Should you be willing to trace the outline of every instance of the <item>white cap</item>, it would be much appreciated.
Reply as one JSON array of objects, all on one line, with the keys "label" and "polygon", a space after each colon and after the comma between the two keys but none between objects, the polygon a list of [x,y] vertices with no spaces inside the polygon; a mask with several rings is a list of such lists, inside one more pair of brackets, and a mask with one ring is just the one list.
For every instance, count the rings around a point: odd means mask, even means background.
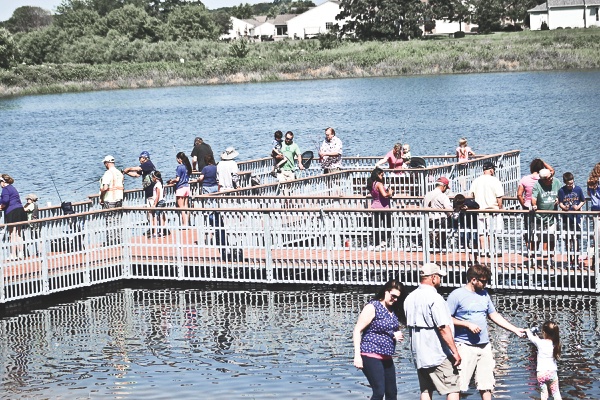
[{"label": "white cap", "polygon": [[104,162],[114,163],[115,161],[114,157],[110,155],[108,155],[103,159],[103,163]]}]

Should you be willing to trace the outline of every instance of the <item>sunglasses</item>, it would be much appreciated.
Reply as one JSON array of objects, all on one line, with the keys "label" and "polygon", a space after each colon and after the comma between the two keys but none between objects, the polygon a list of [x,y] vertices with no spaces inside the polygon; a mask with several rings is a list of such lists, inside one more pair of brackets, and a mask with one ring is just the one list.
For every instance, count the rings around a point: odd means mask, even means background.
[{"label": "sunglasses", "polygon": [[391,298],[395,300],[398,300],[400,296],[398,295],[397,295],[390,293]]}]

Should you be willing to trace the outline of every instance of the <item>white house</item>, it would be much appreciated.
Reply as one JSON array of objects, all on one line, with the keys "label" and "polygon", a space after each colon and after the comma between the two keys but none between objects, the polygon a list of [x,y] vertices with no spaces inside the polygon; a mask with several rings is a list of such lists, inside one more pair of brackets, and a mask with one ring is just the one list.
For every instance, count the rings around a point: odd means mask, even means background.
[{"label": "white house", "polygon": [[244,20],[233,17],[230,18],[232,25],[232,27],[227,34],[222,34],[220,37],[221,40],[228,40],[246,37],[251,37],[255,35],[254,30],[257,25],[258,25],[258,21],[254,20]]},{"label": "white house", "polygon": [[569,27],[574,28],[585,28],[595,26],[600,26],[600,0],[547,0],[547,1],[529,10],[530,20],[530,30],[540,30],[542,23],[546,23],[550,29],[563,28]]},{"label": "white house", "polygon": [[340,12],[340,2],[335,0],[329,0],[319,5],[311,8],[307,11],[287,21],[287,33],[288,37],[296,39],[304,39],[313,37],[319,34],[330,32],[336,23],[342,24],[342,21],[336,21],[336,17]]}]

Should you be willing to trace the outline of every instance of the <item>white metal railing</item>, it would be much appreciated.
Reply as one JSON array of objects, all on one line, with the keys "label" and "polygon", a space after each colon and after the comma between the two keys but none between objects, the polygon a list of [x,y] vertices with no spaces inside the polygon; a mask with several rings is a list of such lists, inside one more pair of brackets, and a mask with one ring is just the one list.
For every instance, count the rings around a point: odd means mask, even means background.
[{"label": "white metal railing", "polygon": [[[493,271],[492,287],[503,289],[574,291],[598,292],[598,250],[593,241],[598,235],[598,213],[584,212],[566,214],[554,212],[540,213],[533,217],[526,212],[506,210],[501,213],[472,212],[472,217],[489,217],[489,234],[492,239],[478,247],[478,231],[470,225],[456,226],[451,219],[433,220],[434,210],[413,208],[381,210],[377,212],[363,208],[334,208],[335,201],[331,200],[330,207],[314,208],[305,207],[291,208],[244,209],[234,208],[162,209],[165,219],[149,233],[161,233],[160,237],[148,237],[150,209],[138,208],[94,211],[76,215],[40,220],[32,224],[6,224],[0,248],[1,267],[0,272],[0,303],[120,279],[162,279],[278,283],[351,284],[379,284],[393,276],[408,284],[417,284],[417,268],[424,262],[437,262],[449,270],[448,286],[465,284],[465,271],[472,262],[489,263]],[[570,226],[564,223],[565,218],[573,215],[581,217],[580,224]],[[548,215],[556,229],[540,222],[539,215]],[[527,241],[535,239],[536,248],[529,248]],[[182,217],[190,221],[188,226],[181,226]],[[385,246],[377,247],[384,240]]]}]

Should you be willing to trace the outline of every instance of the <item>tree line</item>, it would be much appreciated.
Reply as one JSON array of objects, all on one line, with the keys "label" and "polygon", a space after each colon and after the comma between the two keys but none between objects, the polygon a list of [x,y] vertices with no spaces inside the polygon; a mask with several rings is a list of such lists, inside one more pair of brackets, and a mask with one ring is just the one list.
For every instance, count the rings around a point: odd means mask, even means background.
[{"label": "tree line", "polygon": [[[312,1],[294,0],[275,0],[271,3],[247,4],[209,11],[200,0],[63,0],[54,15],[39,7],[17,7],[10,20],[0,23],[0,67],[7,68],[14,64],[75,63],[101,64],[105,63],[173,60],[187,44],[199,41],[215,41],[231,28],[230,16],[246,19],[256,15],[274,16],[287,13],[301,13],[315,5]],[[341,0],[338,20],[346,19],[347,23],[339,27],[338,36],[361,40],[401,40],[422,37],[422,26],[431,28],[436,20],[444,19],[465,23],[472,22],[478,24],[480,33],[490,32],[503,21],[522,21],[526,19],[528,9],[534,7],[539,0],[430,0],[426,3],[419,0]],[[206,56],[208,46],[203,46],[202,52],[193,56]]]}]

